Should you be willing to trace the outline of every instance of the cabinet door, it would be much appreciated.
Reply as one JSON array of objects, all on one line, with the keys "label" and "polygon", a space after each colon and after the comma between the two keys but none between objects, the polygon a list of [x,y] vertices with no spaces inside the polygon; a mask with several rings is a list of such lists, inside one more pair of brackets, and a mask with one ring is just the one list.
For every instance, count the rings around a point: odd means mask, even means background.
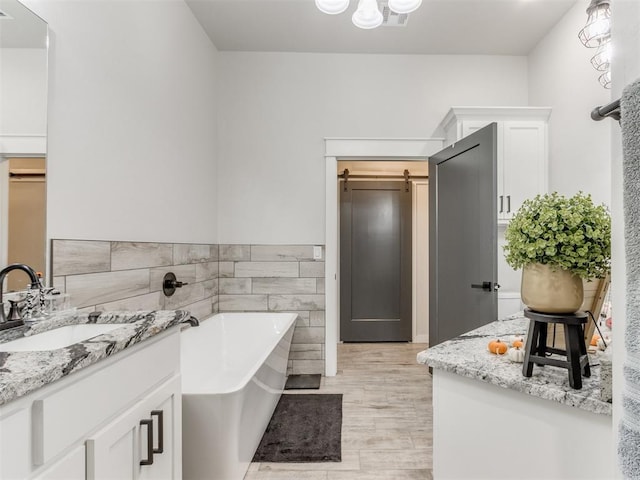
[{"label": "cabinet door", "polygon": [[467,136],[492,123],[492,120],[468,120],[466,119],[462,121],[462,127],[461,132],[462,136],[458,140]]},{"label": "cabinet door", "polygon": [[[160,480],[181,478],[182,470],[181,457],[182,453],[181,438],[181,395],[179,390],[174,389],[162,395],[162,400],[155,403],[149,402],[150,411],[148,412],[153,423],[153,447],[156,452],[153,456],[153,465],[140,466],[138,479]],[[141,440],[141,449],[146,453],[147,440],[145,436]],[[145,435],[146,431],[141,433]]]},{"label": "cabinet door", "polygon": [[31,470],[31,459],[30,410],[24,402],[20,407],[14,408],[8,407],[6,412],[0,413],[0,479],[17,479],[26,478]]},{"label": "cabinet door", "polygon": [[[118,417],[86,442],[87,458],[87,480],[114,479],[122,480],[147,479],[171,479],[180,478],[180,463],[175,457],[181,453],[175,449],[182,446],[179,439],[180,431],[180,419],[176,414],[181,414],[180,405],[180,378],[175,377]],[[159,414],[151,414],[162,410],[162,422],[160,422]],[[162,423],[163,437],[158,435]],[[147,465],[141,465],[145,461],[153,462]]]},{"label": "cabinet door", "polygon": [[502,128],[503,144],[502,167],[503,185],[505,200],[504,219],[510,219],[520,207],[523,201],[546,191],[546,123],[541,121],[505,121]]}]

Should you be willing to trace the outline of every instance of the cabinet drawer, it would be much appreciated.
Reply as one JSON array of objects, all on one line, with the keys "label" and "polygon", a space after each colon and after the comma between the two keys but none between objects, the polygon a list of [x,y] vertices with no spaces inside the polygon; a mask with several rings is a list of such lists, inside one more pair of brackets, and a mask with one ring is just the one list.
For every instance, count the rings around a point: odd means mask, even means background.
[{"label": "cabinet drawer", "polygon": [[85,480],[85,445],[81,445],[74,448],[70,453],[43,472],[34,477],[34,480]]},{"label": "cabinet drawer", "polygon": [[65,385],[55,392],[33,402],[33,464],[40,465],[47,462],[75,442],[85,437],[98,426],[124,409],[179,369],[179,332],[172,332],[155,341],[144,342],[128,351],[114,355],[115,360],[102,367],[99,363],[87,369],[75,379],[69,376]]}]

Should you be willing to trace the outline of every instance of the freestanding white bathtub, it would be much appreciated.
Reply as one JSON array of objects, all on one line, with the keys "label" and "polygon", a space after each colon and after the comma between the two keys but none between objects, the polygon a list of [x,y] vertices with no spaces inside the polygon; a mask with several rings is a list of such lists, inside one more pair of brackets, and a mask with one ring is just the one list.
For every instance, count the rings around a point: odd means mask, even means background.
[{"label": "freestanding white bathtub", "polygon": [[181,333],[181,352],[183,431],[183,476],[185,480],[242,480],[284,388],[289,352],[297,315],[285,313],[225,313],[215,315],[201,322],[199,327],[187,329]]}]

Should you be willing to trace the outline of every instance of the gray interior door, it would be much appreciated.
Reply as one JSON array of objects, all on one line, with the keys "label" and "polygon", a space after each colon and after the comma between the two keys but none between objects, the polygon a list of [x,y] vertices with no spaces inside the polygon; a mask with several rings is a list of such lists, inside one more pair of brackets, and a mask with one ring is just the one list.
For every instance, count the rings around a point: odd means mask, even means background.
[{"label": "gray interior door", "polygon": [[496,139],[497,127],[494,122],[429,158],[430,195],[429,199],[430,261],[430,313],[429,342],[432,346],[488,323],[497,319],[497,163]]},{"label": "gray interior door", "polygon": [[348,342],[387,341],[411,341],[411,185],[404,182],[369,182],[351,181],[341,185],[340,234],[340,265],[341,340]]}]

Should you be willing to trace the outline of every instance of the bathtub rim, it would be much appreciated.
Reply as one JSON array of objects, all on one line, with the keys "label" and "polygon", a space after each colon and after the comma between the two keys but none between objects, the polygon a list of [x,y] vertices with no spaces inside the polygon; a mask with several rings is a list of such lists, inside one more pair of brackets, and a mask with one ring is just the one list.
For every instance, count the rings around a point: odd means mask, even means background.
[{"label": "bathtub rim", "polygon": [[[299,313],[285,312],[252,312],[221,312],[210,315],[201,320],[201,327],[195,327],[193,335],[198,334],[197,329],[202,327],[208,321],[218,316],[240,316],[248,314],[254,315],[275,316],[289,317],[289,320],[279,337],[274,337],[272,342],[268,345],[266,345],[260,356],[248,371],[235,383],[233,387],[216,389],[216,391],[187,388],[185,381],[184,367],[181,356],[182,388],[182,395],[221,395],[232,394],[241,391],[254,377],[256,373],[276,347],[289,331],[294,329],[299,316]],[[188,328],[180,333],[183,335],[194,328]],[[292,334],[290,345],[292,344],[293,336]]]}]

